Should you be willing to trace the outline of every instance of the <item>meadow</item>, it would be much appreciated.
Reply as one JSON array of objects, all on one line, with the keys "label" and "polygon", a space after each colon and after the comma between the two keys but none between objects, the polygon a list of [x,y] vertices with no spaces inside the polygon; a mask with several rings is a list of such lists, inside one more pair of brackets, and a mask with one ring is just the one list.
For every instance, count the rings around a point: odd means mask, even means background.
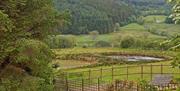
[{"label": "meadow", "polygon": [[[79,61],[73,60],[60,60],[59,58],[57,63],[63,66],[60,66],[63,71],[69,74],[69,79],[78,79],[82,78],[87,79],[89,76],[89,71],[91,70],[92,74],[91,77],[94,78],[98,78],[100,75],[100,69],[105,69],[102,74],[108,78],[103,79],[106,80],[111,80],[112,70],[111,68],[114,67],[114,68],[130,66],[129,69],[129,74],[134,73],[139,73],[139,74],[131,76],[129,76],[129,79],[132,80],[137,80],[139,79],[141,70],[140,69],[141,65],[171,65],[172,62],[177,55],[177,52],[171,51],[166,51],[148,50],[129,49],[111,48],[72,48],[74,49],[70,49],[52,50],[56,53],[57,57],[58,55],[61,56],[65,55],[68,56],[74,54],[84,54],[88,53],[93,54],[110,53],[114,52],[115,53],[119,53],[137,55],[143,55],[159,57],[162,56],[170,59],[164,61],[158,62],[146,63],[142,63],[124,64],[120,64],[104,65],[98,66],[100,65],[94,65],[98,63],[96,62],[92,61],[77,60]],[[180,72],[178,68],[174,68],[167,66],[165,66],[163,67],[164,73],[176,72]],[[122,69],[120,69],[114,70],[115,75],[122,74],[126,74],[126,69],[124,68]],[[150,68],[149,66],[147,67],[144,66],[144,73],[150,72]],[[160,66],[156,68],[153,68],[153,72],[156,73],[160,72]],[[148,74],[144,74],[145,78],[147,78],[147,80],[150,80],[150,75]],[[126,75],[122,76],[119,77],[121,78],[118,78],[119,76],[115,79],[122,79],[126,77]],[[134,68],[133,66],[139,66]],[[176,75],[174,76],[178,77],[180,76]],[[79,75],[74,75],[74,74],[78,74]],[[132,65],[132,69],[131,67]]]},{"label": "meadow", "polygon": [[[174,35],[180,34],[180,26],[173,24],[166,24],[165,22],[166,16],[157,15],[159,16],[151,15],[153,16],[148,16],[143,18],[144,22],[143,24],[133,23],[127,25],[119,28],[119,30],[112,33],[106,34],[101,34],[97,35],[96,39],[92,39],[92,35],[74,35],[73,37],[76,41],[76,46],[71,48],[63,48],[61,49],[57,48],[51,50],[55,53],[56,58],[52,63],[60,66],[56,71],[57,76],[64,74],[67,76],[68,81],[77,82],[76,84],[80,84],[83,80],[86,86],[89,82],[89,84],[97,84],[97,82],[100,78],[100,83],[104,84],[105,83],[111,83],[115,80],[127,80],[134,81],[138,82],[144,80],[151,81],[155,75],[160,74],[169,74],[173,75],[174,79],[176,80],[180,78],[180,71],[178,67],[173,67],[172,65],[174,60],[177,60],[177,56],[179,55],[178,51],[167,50],[161,49],[160,44],[165,41],[169,39],[173,38]],[[111,54],[124,55],[128,56],[130,55],[155,57],[164,59],[163,61],[141,62],[110,62],[113,60],[104,58],[106,54]],[[111,44],[118,42],[121,42],[123,38],[127,38],[128,37],[133,37],[137,43],[131,47],[127,48],[123,48],[119,46],[98,47],[94,46],[98,41],[106,41]],[[149,44],[144,47],[138,44]],[[73,35],[64,35],[62,36],[72,36]],[[144,42],[138,42],[139,40]],[[89,45],[85,47],[84,45]]]},{"label": "meadow", "polygon": [[[123,37],[121,38],[128,36],[132,36],[138,39],[144,38],[142,39],[146,40],[161,41],[165,41],[163,40],[173,37],[175,35],[180,34],[180,30],[179,32],[180,26],[178,25],[172,24],[168,24],[164,23],[167,16],[159,15],[152,15],[143,18],[144,22],[142,25],[141,25],[137,23],[132,23],[122,27],[120,27],[119,31],[116,31],[112,33],[108,34],[102,34],[97,36],[96,40],[92,40],[91,36],[89,35],[79,35],[75,37],[77,41],[77,45],[78,47],[82,47],[85,43],[86,44],[90,46],[92,46],[93,45],[95,41],[106,41],[110,42],[114,41],[114,38],[117,37]],[[161,22],[156,22],[159,21]]]}]

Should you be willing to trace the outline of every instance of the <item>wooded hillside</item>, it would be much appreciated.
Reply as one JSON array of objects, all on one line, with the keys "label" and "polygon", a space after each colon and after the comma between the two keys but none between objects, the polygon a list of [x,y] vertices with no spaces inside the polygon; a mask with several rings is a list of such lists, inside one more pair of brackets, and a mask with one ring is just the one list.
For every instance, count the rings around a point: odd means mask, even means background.
[{"label": "wooded hillside", "polygon": [[62,29],[59,29],[60,32],[64,34],[86,34],[90,32],[91,31],[97,31],[101,34],[112,32],[113,32],[116,24],[119,23],[121,27],[122,26],[133,22],[136,22],[138,16],[150,14],[168,14],[168,12],[167,11],[171,9],[165,9],[167,10],[166,12],[164,8],[167,7],[166,2],[163,0],[116,0],[54,0],[55,4],[56,4],[56,8],[60,11],[66,10],[70,12],[71,18],[71,23],[67,26]]}]

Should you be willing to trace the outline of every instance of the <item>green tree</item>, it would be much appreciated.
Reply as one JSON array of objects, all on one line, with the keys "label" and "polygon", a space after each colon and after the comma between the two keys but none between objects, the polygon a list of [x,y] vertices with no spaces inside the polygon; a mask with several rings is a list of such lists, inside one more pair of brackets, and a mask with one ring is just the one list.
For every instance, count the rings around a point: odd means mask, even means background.
[{"label": "green tree", "polygon": [[116,23],[114,28],[114,32],[121,30],[120,29],[120,24],[118,23]]},{"label": "green tree", "polygon": [[125,36],[121,41],[121,47],[124,48],[129,48],[134,46],[135,42],[135,41],[134,37],[130,36]]},{"label": "green tree", "polygon": [[180,23],[180,0],[170,0],[168,1],[174,4],[173,11],[173,12],[170,17],[173,18],[173,19],[177,25],[177,23]]},{"label": "green tree", "polygon": [[[174,20],[176,24],[180,23],[180,0],[168,0],[169,2],[174,4],[173,11],[173,12],[170,17],[173,18],[173,22]],[[167,43],[174,44],[172,48],[171,46],[171,49],[176,50],[180,48],[179,35],[174,38],[174,39]],[[180,60],[179,62],[180,58],[179,53],[176,59],[176,61],[175,59],[173,63],[171,63],[175,66],[178,66],[180,69]]]},{"label": "green tree", "polygon": [[[65,23],[66,19],[63,14],[58,13],[54,8],[53,5],[54,7],[52,0],[1,0],[0,3],[0,59],[0,88],[4,89],[7,91],[20,91],[18,90],[24,91],[25,87],[27,87],[26,91],[48,91],[52,90],[52,72],[51,68],[49,64],[52,58],[52,54],[49,48],[43,43],[39,41],[41,41],[53,30],[57,27],[61,26]],[[26,84],[33,85],[28,88]],[[25,84],[20,84],[23,83]]]},{"label": "green tree", "polygon": [[92,40],[96,40],[99,34],[99,32],[97,31],[93,31],[89,33],[89,34],[92,39]]}]

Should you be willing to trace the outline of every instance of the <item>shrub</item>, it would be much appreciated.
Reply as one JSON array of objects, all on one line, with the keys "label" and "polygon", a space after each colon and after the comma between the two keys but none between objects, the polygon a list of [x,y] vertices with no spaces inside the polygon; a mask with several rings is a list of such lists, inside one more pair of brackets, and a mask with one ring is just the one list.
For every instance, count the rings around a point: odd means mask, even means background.
[{"label": "shrub", "polygon": [[91,35],[92,40],[96,40],[97,36],[98,38],[99,32],[95,30],[96,31],[89,32],[90,37]]},{"label": "shrub", "polygon": [[70,35],[66,36],[59,35],[55,36],[50,36],[46,39],[46,43],[51,47],[49,48],[71,48],[76,46],[76,38],[74,36]]},{"label": "shrub", "polygon": [[110,43],[106,41],[98,41],[95,43],[95,47],[111,47],[111,43]]},{"label": "shrub", "polygon": [[86,43],[82,45],[82,48],[88,48],[88,43],[87,45]]},{"label": "shrub", "polygon": [[128,48],[132,47],[135,43],[135,39],[131,36],[127,36],[123,38],[121,42],[121,47],[124,48]]},{"label": "shrub", "polygon": [[174,24],[173,18],[167,17],[165,21],[165,23],[170,24]]},{"label": "shrub", "polygon": [[141,16],[140,17],[136,19],[136,22],[141,25],[145,24],[144,23],[144,19],[143,18],[145,17]]},{"label": "shrub", "polygon": [[121,42],[122,36],[123,35],[118,34],[116,35],[111,39],[111,43],[112,47],[119,47]]},{"label": "shrub", "polygon": [[57,44],[59,48],[71,48],[76,46],[76,41],[74,37],[75,36],[63,36],[59,38],[59,44]]},{"label": "shrub", "polygon": [[156,41],[153,41],[149,40],[151,41],[147,40],[147,42],[146,40],[143,46],[144,49],[160,49],[160,42]]},{"label": "shrub", "polygon": [[156,88],[148,83],[146,80],[141,80],[140,82],[139,80],[139,85],[140,85],[142,90],[145,91],[158,91],[157,88]]},{"label": "shrub", "polygon": [[6,89],[5,91],[8,89],[8,91],[48,91],[52,91],[53,90],[53,86],[52,82],[53,76],[52,68],[48,65],[51,61],[53,56],[51,51],[49,47],[45,44],[41,42],[36,40],[23,39],[16,42],[16,49],[13,54],[9,56],[11,60],[11,64],[10,62],[3,70],[0,75],[1,75],[0,89]]}]

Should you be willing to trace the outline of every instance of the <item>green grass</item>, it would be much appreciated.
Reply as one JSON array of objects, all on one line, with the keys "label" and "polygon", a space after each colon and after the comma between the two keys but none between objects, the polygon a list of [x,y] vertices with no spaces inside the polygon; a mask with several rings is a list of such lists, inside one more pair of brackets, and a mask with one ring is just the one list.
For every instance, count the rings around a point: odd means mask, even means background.
[{"label": "green grass", "polygon": [[144,17],[144,21],[147,23],[152,23],[156,22],[156,20],[160,22],[161,23],[163,23],[165,20],[167,16],[161,15],[152,15]]},{"label": "green grass", "polygon": [[[102,40],[111,42],[115,36],[122,36],[120,37],[127,36],[133,36],[137,38],[145,40],[145,37],[153,41],[158,40],[164,41],[169,36],[162,36],[157,34],[153,34],[147,31],[144,27],[146,25],[155,29],[160,32],[163,31],[167,33],[171,36],[175,36],[176,34],[180,34],[180,30],[179,32],[180,26],[178,25],[172,24],[168,24],[162,23],[166,20],[164,19],[168,16],[162,16],[160,15],[158,16],[153,15],[151,16],[144,17],[145,23],[144,25],[141,25],[134,23],[121,27],[120,30],[113,33],[99,35],[96,40],[97,41]],[[67,49],[61,49],[53,50],[56,54],[57,56],[61,56],[69,54],[79,54],[88,53],[95,54],[102,53],[115,52],[119,52],[129,54],[137,54],[141,55],[143,54],[157,56],[165,56],[176,57],[177,53],[176,52],[168,51],[145,50],[133,49],[110,48],[78,48],[81,46],[85,44],[92,45],[96,42],[94,41],[93,41],[89,35],[80,35],[76,36],[78,46],[77,48]],[[111,71],[112,66],[99,66],[95,67],[90,67],[92,68],[87,67],[71,69],[62,70],[69,73],[76,73],[76,72],[80,73],[78,76],[75,74],[69,77],[70,79],[79,78],[89,78],[89,73],[88,75],[89,70],[97,70],[97,71],[92,72],[91,75],[92,78],[96,78],[100,76],[100,72],[98,70],[101,69],[109,69],[105,71],[103,71],[103,75],[108,77],[104,77],[104,81],[111,81],[112,69]],[[63,67],[76,66],[85,66],[90,64],[92,63],[87,62],[72,60],[55,60],[61,65],[63,65]],[[165,67],[163,72],[179,72],[180,70],[176,68]],[[173,61],[172,60],[168,60],[170,61],[152,63],[144,64],[146,65],[151,65],[149,64],[157,65],[164,64],[171,65],[169,64]],[[129,68],[130,73],[139,73],[140,69],[141,68]],[[115,74],[124,74],[126,73],[126,69],[118,69],[120,70],[115,70]],[[128,77],[131,80],[138,80],[140,77],[140,75],[133,75]],[[126,79],[126,76],[118,76],[114,78],[117,79]],[[153,68],[153,72],[156,73],[156,72],[160,72],[160,68]],[[151,68],[147,67],[144,67],[144,72],[149,72]],[[144,79],[148,80],[150,79],[150,75],[144,75]],[[119,67],[126,66],[126,65],[112,65],[115,67]],[[154,22],[154,20],[156,20],[160,21],[160,23]],[[174,75],[175,77],[179,77],[180,79],[180,75]],[[132,65],[127,65],[129,66],[137,65],[139,64],[134,64]]]},{"label": "green grass", "polygon": [[[60,61],[62,60],[56,60],[60,65],[64,65],[63,67],[77,66],[78,67],[78,68],[66,69],[60,70],[69,73],[70,73],[69,78],[70,79],[83,79],[81,78],[88,79],[89,77],[89,70],[91,70],[91,78],[97,78],[100,76],[100,69],[103,69],[103,81],[112,81],[112,66],[115,68],[114,73],[114,75],[121,75],[119,76],[115,76],[114,79],[127,79],[126,77],[128,76],[119,74],[126,74],[126,68],[118,69],[118,67],[135,66],[139,66],[140,67],[129,68],[129,73],[141,73],[141,66],[139,65],[151,65],[149,64],[156,65],[162,65],[160,64],[166,65],[170,65],[172,61],[172,60],[160,62],[151,63],[137,64],[127,64],[129,65],[121,64],[123,65],[118,64],[109,66],[102,66],[88,67],[84,67],[80,68],[78,66],[82,66],[91,65],[89,64],[91,63],[87,62],[72,60],[66,60]],[[160,56],[168,56],[173,57],[177,56],[177,54],[176,52],[168,51],[163,51],[147,50],[129,49],[111,48],[74,48],[72,49],[63,49],[53,50],[56,54],[57,55],[58,55],[77,54],[89,53],[94,54],[102,53],[115,52],[121,52],[127,54],[147,55]],[[180,70],[176,68],[166,67],[164,67],[164,73],[175,72],[180,72]],[[129,80],[139,80],[141,76],[140,74],[136,74],[132,75],[129,75]],[[160,73],[160,66],[158,67],[153,67],[153,73]],[[144,66],[144,73],[150,73],[150,67],[148,66]],[[145,80],[150,80],[151,76],[150,74],[147,74],[143,75]],[[180,76],[178,75],[173,75],[177,78]],[[96,80],[98,79],[94,79]]]},{"label": "green grass", "polygon": [[[112,66],[102,66],[100,67],[89,68],[77,69],[67,70],[67,71],[69,74],[69,79],[80,79],[84,78],[85,79],[89,79],[89,75],[91,79],[96,78],[101,78],[101,75],[104,81],[111,81],[112,79]],[[129,66],[128,71],[128,80],[137,80],[141,79],[141,66],[139,65],[114,65],[113,67],[113,71],[114,79],[123,80],[127,79],[127,70],[126,66]],[[143,64],[146,65],[150,65],[148,66],[143,66],[143,73],[150,73],[148,74],[143,74],[144,81],[145,80],[150,80],[151,78],[151,74],[150,76],[151,71],[151,67],[150,64],[155,65],[160,65],[158,66],[153,66],[152,68],[153,72],[152,70],[153,75],[158,74],[156,73],[160,74],[161,72],[161,64],[165,65],[169,65],[171,61],[166,61],[168,62],[161,62],[155,63]],[[180,73],[180,69],[178,68],[173,68],[169,66],[163,66],[163,73]],[[176,78],[180,78],[180,76],[179,74],[175,74],[174,77]],[[102,70],[102,75],[101,72],[101,68]],[[139,74],[134,74],[134,73],[138,73]]]},{"label": "green grass", "polygon": [[[148,39],[153,40],[160,40],[164,41],[166,39],[170,36],[174,36],[175,35],[180,34],[180,30],[179,32],[180,27],[179,25],[171,24],[165,24],[164,22],[167,16],[161,15],[151,15],[143,18],[145,22],[143,25],[140,25],[136,23],[134,23],[121,27],[119,31],[113,32],[114,33],[104,34],[98,35],[97,39],[95,41],[93,40],[92,39],[89,35],[81,35],[75,36],[77,40],[77,46],[80,47],[81,47],[86,44],[90,46],[93,46],[95,42],[96,41],[100,41],[100,40],[112,42],[116,36],[122,36],[120,37],[127,36],[133,36],[138,38],[141,39],[143,38],[145,41],[145,37],[148,36],[147,40]],[[143,27],[145,26],[149,26],[150,28],[154,28],[156,30],[160,32],[162,31],[166,32],[169,36],[162,36],[157,34],[153,34],[147,31],[148,30]],[[161,23],[158,23],[154,22],[155,19],[159,21],[161,21]]]},{"label": "green grass", "polygon": [[132,23],[126,26],[120,28],[122,29],[119,30],[126,31],[145,31],[145,30],[144,26],[140,25],[136,23]]},{"label": "green grass", "polygon": [[129,54],[142,54],[153,55],[157,55],[172,56],[176,56],[177,53],[172,51],[166,51],[152,50],[148,50],[134,49],[130,49],[114,48],[70,48],[68,49],[54,49],[53,52],[58,56],[70,54],[76,54],[91,53],[89,54],[102,53],[115,52],[119,52]]},{"label": "green grass", "polygon": [[159,31],[163,31],[167,32],[168,35],[173,36],[179,34],[180,34],[180,30],[179,32],[180,26],[179,25],[173,24],[164,24],[166,23],[159,24],[153,23],[148,25],[158,30]]},{"label": "green grass", "polygon": [[[143,66],[143,71],[141,71],[141,66],[139,65],[114,65],[113,68],[113,79],[112,76],[112,66],[104,66],[92,68],[88,68],[78,69],[68,70],[67,72],[69,73],[68,78],[70,80],[81,81],[81,79],[84,79],[84,81],[89,81],[89,76],[90,78],[91,83],[97,83],[98,78],[99,78],[101,82],[106,83],[112,82],[114,80],[127,80],[136,81],[143,80],[150,81],[152,77],[158,74],[161,74],[161,64],[169,64],[170,62],[171,61],[167,62],[152,63],[152,65],[160,65],[158,66],[152,66],[152,75],[150,74],[151,72],[151,68],[150,64],[145,64],[148,66]],[[180,69],[178,68],[173,68],[169,66],[163,66],[163,73],[180,73]],[[173,74],[174,79],[179,78],[180,78],[180,75],[178,74]],[[129,67],[128,70],[128,78],[127,75],[127,66]],[[142,72],[144,73],[143,75],[141,74]],[[101,68],[102,70],[102,75],[101,72]]]},{"label": "green grass", "polygon": [[92,62],[88,62],[77,60],[64,60],[57,59],[53,60],[53,63],[51,64],[58,64],[62,70],[63,69],[75,68],[79,67],[91,65],[96,63]]}]

